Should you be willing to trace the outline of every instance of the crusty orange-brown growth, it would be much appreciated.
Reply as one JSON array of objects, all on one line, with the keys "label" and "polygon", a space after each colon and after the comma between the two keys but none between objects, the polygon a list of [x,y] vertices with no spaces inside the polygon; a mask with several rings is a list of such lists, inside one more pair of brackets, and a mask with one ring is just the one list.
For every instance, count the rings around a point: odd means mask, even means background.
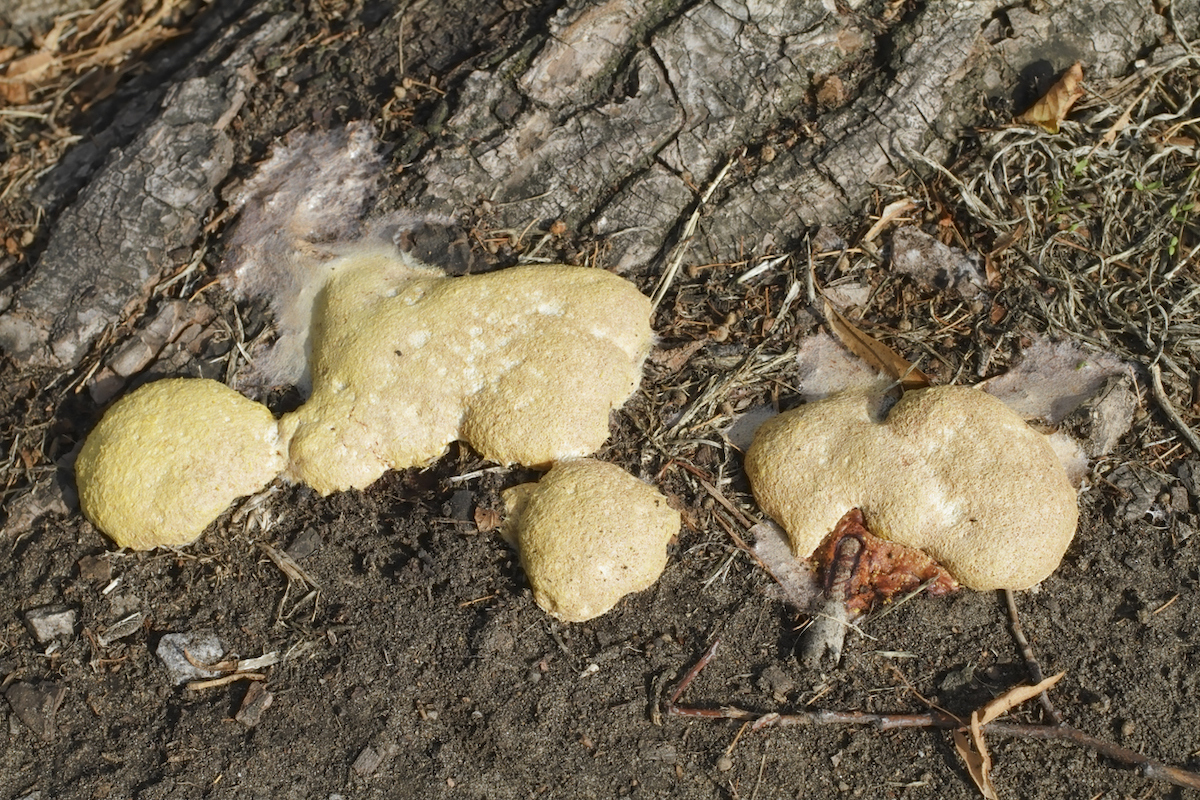
[{"label": "crusty orange-brown growth", "polygon": [[603,270],[557,265],[517,267],[490,273],[453,278],[404,256],[376,248],[349,253],[328,265],[332,275],[316,305],[311,344],[312,394],[306,404],[279,422],[285,438],[291,439],[289,476],[323,493],[368,486],[386,470],[423,465],[443,454],[452,440],[463,439],[490,461],[538,466],[595,452],[608,436],[609,412],[622,405],[637,387],[651,340],[649,300],[629,282]]},{"label": "crusty orange-brown growth", "polygon": [[504,492],[506,508],[505,537],[517,547],[537,604],[553,616],[568,622],[585,621],[604,614],[628,593],[644,590],[655,582],[666,565],[666,545],[680,530],[680,513],[671,508],[663,494],[614,465],[590,459],[575,459],[557,463],[537,484],[522,484]]},{"label": "crusty orange-brown growth", "polygon": [[872,534],[927,552],[964,585],[974,589],[1027,588],[1049,575],[1057,566],[1073,536],[1078,518],[1076,494],[1048,441],[1001,402],[974,388],[949,386],[906,392],[885,417],[881,416],[882,385],[849,390],[789,411],[763,424],[746,454],[746,468],[758,504],[788,532],[795,554],[806,558],[849,509],[860,507]]},{"label": "crusty orange-brown growth", "polygon": [[146,384],[113,405],[90,434],[79,454],[75,468],[81,508],[89,520],[119,545],[141,551],[159,546],[182,546],[195,540],[236,498],[258,492],[281,472],[285,463],[275,419],[264,406],[215,381],[199,379],[169,379]]}]

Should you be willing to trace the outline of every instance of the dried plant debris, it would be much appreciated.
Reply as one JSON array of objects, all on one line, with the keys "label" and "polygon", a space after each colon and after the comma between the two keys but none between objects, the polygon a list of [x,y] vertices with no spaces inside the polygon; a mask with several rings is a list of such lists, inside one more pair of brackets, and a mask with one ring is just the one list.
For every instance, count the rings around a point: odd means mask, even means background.
[{"label": "dried plant debris", "polygon": [[0,62],[7,62],[7,68],[0,77],[0,102],[17,107],[29,103],[39,94],[62,89],[80,75],[99,69],[111,69],[182,32],[181,28],[173,27],[188,5],[180,0],[165,0],[161,2],[131,3],[126,0],[107,0],[85,14],[64,14],[56,19],[48,32],[34,40],[34,49],[19,56],[20,48],[11,46],[0,49]]},{"label": "dried plant debris", "polygon": [[44,741],[52,741],[56,735],[56,716],[67,694],[67,687],[62,684],[50,682],[33,683],[21,681],[15,681],[5,689],[5,696],[16,717]]},{"label": "dried plant debris", "polygon": [[910,276],[923,288],[951,288],[964,298],[971,299],[978,297],[986,289],[981,256],[946,245],[912,225],[905,225],[894,231],[891,240],[891,265],[896,272]]},{"label": "dried plant debris", "polygon": [[[72,129],[71,116],[109,96],[135,63],[154,48],[187,31],[187,23],[204,5],[174,0],[105,0],[87,3],[6,3],[2,14],[7,25],[0,25],[8,34],[0,48],[0,145],[0,199],[21,197],[79,140],[78,131]],[[6,265],[0,257],[0,273],[25,255],[44,219],[22,203],[12,203],[0,209],[0,254],[16,257]]]},{"label": "dried plant debris", "polygon": [[958,754],[962,757],[970,775],[983,796],[989,800],[999,800],[990,776],[992,764],[985,742],[983,732],[986,725],[1007,713],[1013,708],[1033,698],[1037,697],[1057,684],[1065,673],[1059,673],[1031,686],[1018,686],[1010,689],[981,708],[972,712],[967,730],[954,730],[953,738]]},{"label": "dried plant debris", "polygon": [[890,376],[906,389],[914,389],[928,387],[931,383],[929,378],[906,359],[887,345],[863,331],[842,314],[831,304],[827,302],[825,306],[826,317],[832,330],[847,348],[879,373]]},{"label": "dried plant debris", "polygon": [[1082,87],[1083,69],[1080,61],[1069,67],[1045,95],[1037,100],[1032,107],[1016,117],[1017,122],[1035,125],[1052,134],[1059,132],[1060,126],[1074,105],[1085,94]]},{"label": "dried plant debris", "polygon": [[1200,187],[1200,165],[1195,156],[1200,130],[1192,117],[1200,98],[1200,85],[1195,78],[1200,56],[1177,47],[1160,47],[1137,72],[1122,80],[1098,86],[1077,104],[1071,117],[1053,135],[1039,128],[1007,127],[982,133],[980,154],[951,173],[938,166],[950,188],[946,201],[967,233],[996,241],[990,259],[1002,288],[1028,299],[1011,323],[1077,340],[1145,370],[1160,369],[1165,385],[1162,397],[1155,396],[1181,437],[1196,425],[1192,380],[1200,366],[1200,230],[1197,223],[1197,192]]}]

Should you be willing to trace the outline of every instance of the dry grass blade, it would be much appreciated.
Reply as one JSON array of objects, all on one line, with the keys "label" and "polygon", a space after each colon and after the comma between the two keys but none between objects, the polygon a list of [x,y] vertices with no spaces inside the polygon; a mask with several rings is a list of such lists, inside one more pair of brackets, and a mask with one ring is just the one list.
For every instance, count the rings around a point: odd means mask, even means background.
[{"label": "dry grass blade", "polygon": [[[1072,110],[1073,122],[1052,135],[1037,127],[1005,126],[982,135],[980,157],[956,176],[940,171],[961,225],[974,235],[995,236],[989,274],[1021,302],[1004,304],[1009,329],[1035,329],[1070,337],[1144,367],[1160,366],[1164,397],[1189,398],[1200,362],[1200,204],[1200,164],[1195,156],[1200,127],[1194,113],[1200,102],[1200,53],[1166,55],[1123,80],[1097,84]],[[1186,456],[1179,442],[1195,447],[1189,435],[1196,427],[1195,411],[1182,401],[1155,451]]]},{"label": "dry grass blade", "polygon": [[894,222],[902,220],[907,213],[919,208],[918,204],[908,197],[904,197],[887,205],[878,219],[863,237],[862,242],[871,242],[884,230]]},{"label": "dry grass blade", "polygon": [[846,347],[873,368],[898,380],[905,390],[925,388],[931,385],[930,379],[920,370],[893,349],[858,328],[827,301],[825,305],[825,314],[833,332]]},{"label": "dry grass blade", "polygon": [[320,588],[320,583],[309,573],[305,570],[292,558],[284,552],[278,550],[264,543],[260,543],[259,547],[284,574],[290,581],[294,581],[302,586],[307,586],[316,589]]}]

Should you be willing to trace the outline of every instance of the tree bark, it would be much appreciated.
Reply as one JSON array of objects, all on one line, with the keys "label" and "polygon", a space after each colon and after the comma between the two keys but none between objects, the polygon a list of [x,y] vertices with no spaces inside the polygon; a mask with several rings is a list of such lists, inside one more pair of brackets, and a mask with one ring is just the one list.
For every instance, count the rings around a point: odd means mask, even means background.
[{"label": "tree bark", "polygon": [[[425,124],[397,140],[395,157],[405,164],[396,192],[422,211],[455,214],[485,206],[495,228],[521,229],[557,220],[604,245],[609,267],[632,276],[657,274],[718,174],[724,177],[705,206],[686,257],[699,262],[730,261],[787,252],[814,226],[850,222],[877,187],[926,162],[943,162],[968,129],[984,121],[984,103],[1009,98],[1038,63],[1054,74],[1081,59],[1088,81],[1122,74],[1172,34],[1196,35],[1198,0],[1177,1],[1160,13],[1149,0],[1094,0],[1007,7],[991,0],[931,2],[906,12],[895,3],[739,0],[571,0],[527,17],[529,28],[503,42],[433,54],[416,45],[413,63],[392,65],[385,79],[441,67],[442,98],[425,109]],[[0,347],[21,363],[73,368],[104,333],[129,316],[179,250],[193,247],[235,160],[228,129],[255,78],[271,88],[268,54],[292,52],[303,40],[292,14],[263,20],[258,5],[243,10],[198,70],[183,74],[130,145],[114,148],[77,198],[58,216],[48,245],[0,321]],[[418,3],[383,20],[400,35],[458,24],[450,11]],[[240,135],[269,140],[273,132],[242,117]],[[41,196],[61,196],[61,173],[47,177]],[[351,77],[310,82],[314,93]],[[501,5],[484,3],[489,14],[503,14]]]}]

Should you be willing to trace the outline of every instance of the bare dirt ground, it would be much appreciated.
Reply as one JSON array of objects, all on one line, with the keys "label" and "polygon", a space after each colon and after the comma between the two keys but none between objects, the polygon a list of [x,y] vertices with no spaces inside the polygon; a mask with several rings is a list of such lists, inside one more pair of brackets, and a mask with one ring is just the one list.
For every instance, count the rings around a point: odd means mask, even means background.
[{"label": "bare dirt ground", "polygon": [[[989,592],[915,598],[851,635],[839,670],[815,675],[795,659],[797,619],[730,535],[746,526],[699,482],[702,477],[750,521],[760,518],[726,429],[746,408],[796,405],[796,345],[825,324],[807,285],[839,288],[862,327],[918,362],[936,383],[971,383],[1003,372],[1039,334],[1074,340],[1131,363],[1139,391],[1134,423],[1114,451],[1092,462],[1076,537],[1057,572],[1017,600],[1026,634],[1046,673],[1067,673],[1051,696],[1071,726],[1175,766],[1200,769],[1200,455],[1186,437],[1200,418],[1200,298],[1195,215],[1200,61],[1165,32],[1159,43],[1178,48],[1094,85],[1057,135],[1011,123],[1011,103],[978,98],[977,114],[944,165],[904,171],[843,219],[741,260],[688,258],[665,284],[670,249],[626,272],[648,296],[664,289],[653,325],[661,338],[638,394],[613,419],[613,436],[599,455],[656,484],[683,511],[684,526],[660,581],[588,624],[559,624],[535,606],[515,555],[491,529],[501,490],[533,476],[523,469],[498,469],[457,446],[428,469],[389,474],[369,489],[323,497],[282,482],[228,512],[192,547],[140,553],[120,552],[73,507],[69,460],[108,402],[95,378],[137,328],[175,298],[209,309],[194,347],[169,347],[113,392],[165,374],[233,375],[241,346],[271,332],[262,306],[238,306],[213,280],[222,249],[220,218],[183,251],[157,291],[68,368],[0,362],[0,433],[5,521],[0,580],[0,796],[13,798],[374,797],[977,798],[947,732],[818,725],[750,730],[738,722],[661,715],[674,684],[719,635],[720,649],[682,699],[692,705],[769,711],[970,712],[1030,675],[1010,632],[1003,599]],[[396,179],[380,195],[377,211],[421,204],[406,171],[441,128],[446,81],[483,53],[526,46],[522,32],[546,23],[553,6],[448,4],[437,27],[408,30],[394,8],[313,2],[260,60],[229,130],[233,170],[221,193],[249,175],[276,138],[301,125],[327,129],[358,118],[376,122]],[[111,128],[130,81],[153,82],[167,50],[124,62],[124,84],[96,73],[94,97],[115,90],[113,107],[65,92],[7,99],[5,125],[3,301],[48,247],[54,220],[80,187],[32,197],[45,169]],[[1057,742],[990,736],[996,790],[1003,798],[1184,798],[1200,794],[1157,781],[1088,749]],[[507,266],[530,254],[605,267],[607,244],[588,227],[511,229],[483,202],[460,213],[456,241],[429,246],[428,259],[458,271]],[[871,233],[887,204],[908,197],[907,221],[949,246],[986,256],[987,292],[969,299],[952,284],[930,285],[891,269],[891,230]],[[279,657],[261,676],[196,690],[173,682],[157,653],[165,634],[216,634],[229,655]],[[728,181],[743,186],[813,122],[798,116],[767,131],[754,149],[730,154]],[[28,622],[47,607],[73,614],[69,633],[39,643]],[[165,23],[205,30],[205,13],[237,18],[241,4],[218,4],[198,16],[183,6]],[[883,3],[869,9],[882,31],[914,10]],[[848,90],[886,58],[844,65]],[[288,578],[268,550],[289,552],[308,578]],[[1014,712],[1021,721],[1046,721],[1034,702]],[[270,396],[277,412],[297,403],[294,391]],[[396,38],[405,43],[408,72],[395,68]],[[246,696],[260,684],[271,694],[268,707]],[[812,104],[843,102],[827,92]]]}]

